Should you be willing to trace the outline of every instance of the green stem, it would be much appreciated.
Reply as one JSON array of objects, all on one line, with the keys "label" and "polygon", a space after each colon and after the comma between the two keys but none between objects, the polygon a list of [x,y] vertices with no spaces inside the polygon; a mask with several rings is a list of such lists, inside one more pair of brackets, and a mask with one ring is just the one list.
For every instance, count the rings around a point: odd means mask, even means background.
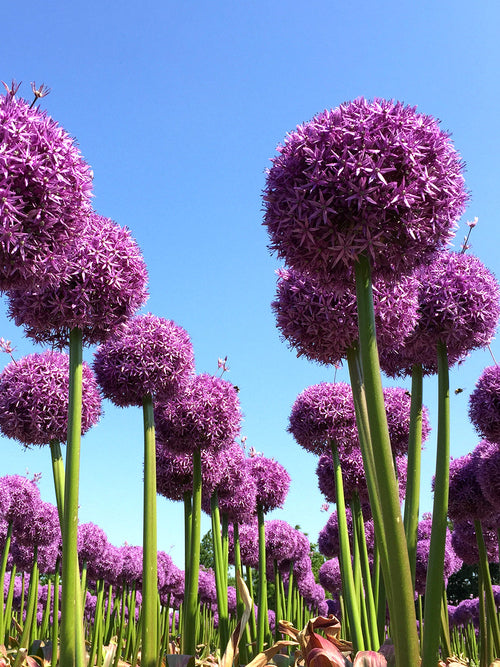
[{"label": "green stem", "polygon": [[198,598],[198,586],[200,555],[200,534],[201,512],[202,479],[201,474],[201,455],[199,450],[193,451],[193,485],[191,539],[190,550],[191,557],[189,577],[187,581],[187,596],[185,596],[184,605],[183,649],[183,654],[195,656],[196,648],[197,624]]},{"label": "green stem", "polygon": [[[153,403],[152,397],[149,393],[143,399],[144,443],[144,483],[143,556],[143,577],[142,588],[143,592],[142,609],[143,620],[142,627],[142,643],[141,664],[145,667],[156,667],[157,657],[157,641],[158,637],[157,620],[157,532],[156,505],[156,454]],[[135,610],[131,610],[133,615]]]},{"label": "green stem", "polygon": [[9,521],[5,539],[0,570],[0,582],[2,582],[2,588],[0,600],[0,638],[4,638],[5,631],[4,608],[5,600],[3,584],[5,577],[7,566],[8,557],[10,549],[13,525],[12,521]]},{"label": "green stem", "polygon": [[82,331],[75,327],[70,333],[70,363],[67,455],[65,480],[63,545],[62,554],[62,605],[60,643],[60,667],[83,667],[83,659],[85,648],[83,644],[83,623],[80,629],[80,599],[77,547],[78,508],[82,395]]},{"label": "green stem", "polygon": [[93,634],[89,659],[88,664],[89,666],[93,666],[95,661],[96,655],[102,651],[102,640],[99,639],[102,637],[103,613],[104,591],[104,581],[100,579],[97,583],[97,593],[96,608],[93,627]]},{"label": "green stem", "polygon": [[34,548],[34,553],[33,562],[30,575],[30,580],[28,592],[28,597],[25,621],[21,638],[19,642],[19,650],[16,657],[15,664],[17,666],[22,657],[22,649],[29,649],[32,626],[36,612],[38,593],[38,584],[37,547],[36,545]]},{"label": "green stem", "polygon": [[50,445],[53,475],[54,485],[61,532],[63,531],[64,521],[64,499],[65,475],[64,464],[59,440],[51,440]]},{"label": "green stem", "polygon": [[382,388],[376,338],[370,265],[367,257],[361,257],[355,265],[360,348],[363,379],[366,390],[366,402],[377,484],[379,492],[383,529],[387,542],[387,548],[391,555],[390,573],[385,563],[384,576],[387,587],[390,576],[392,590],[398,594],[389,593],[389,603],[397,667],[419,664],[419,648],[411,576],[405,535],[401,516],[399,491],[394,469]]},{"label": "green stem", "polygon": [[[239,535],[239,526],[237,522],[233,522],[234,559],[235,565],[235,574],[238,573],[243,579],[243,572],[241,558]],[[245,637],[247,637],[250,642],[250,631],[247,623],[244,634],[239,645],[239,658],[241,663],[245,665],[249,662]],[[244,611],[244,604],[238,586],[236,587],[237,599],[237,615],[238,619],[241,619]]]},{"label": "green stem", "polygon": [[500,656],[500,631],[497,611],[492,588],[492,584],[487,555],[482,528],[480,521],[476,519],[474,522],[479,555],[479,566],[481,573],[486,603],[486,609],[488,625],[491,635],[494,652],[495,656]]},{"label": "green stem", "polygon": [[266,623],[267,589],[266,566],[265,531],[265,515],[262,507],[259,503],[257,506],[258,526],[259,558],[259,578],[258,601],[257,626],[257,653],[263,652],[266,632]]},{"label": "green stem", "polygon": [[275,641],[278,641],[280,637],[279,626],[279,621],[283,618],[282,611],[281,586],[281,580],[278,566],[278,562],[275,558],[273,565],[274,571],[275,595]]},{"label": "green stem", "polygon": [[[192,491],[187,491],[183,493],[184,513],[184,564],[185,580],[184,599],[187,599],[188,585],[190,580],[191,560],[191,544],[192,518]],[[179,630],[183,636],[184,620],[184,606],[183,604],[179,620]]]},{"label": "green stem", "polygon": [[53,614],[52,637],[53,664],[56,665],[57,648],[59,643],[59,600],[60,578],[60,561],[58,557],[56,564],[54,579],[54,593]]},{"label": "green stem", "polygon": [[438,370],[438,422],[436,464],[432,524],[424,603],[424,618],[425,628],[422,653],[422,667],[435,667],[438,660],[440,633],[440,620],[447,518],[449,477],[450,441],[449,373],[446,345],[440,342],[437,346]]},{"label": "green stem", "polygon": [[216,586],[217,602],[219,617],[219,631],[221,654],[223,654],[229,639],[228,609],[227,586],[225,586],[224,561],[219,510],[217,489],[211,496],[211,507],[212,537],[214,553],[215,577]]},{"label": "green stem", "polygon": [[354,653],[364,650],[365,645],[363,635],[360,612],[353,574],[347,522],[343,486],[342,475],[337,446],[334,441],[330,439],[330,445],[334,468],[335,487],[339,540],[339,559],[343,593],[345,598],[350,627]]},{"label": "green stem", "polygon": [[[253,607],[250,617],[248,625],[251,639],[252,646],[256,645],[257,630],[257,626],[255,617],[254,608]],[[246,581],[249,594],[254,603],[253,573],[252,568],[248,565],[246,565]]]},{"label": "green stem", "polygon": [[422,403],[423,389],[421,364],[415,364],[412,369],[411,403],[410,410],[410,426],[408,452],[407,476],[404,511],[404,524],[413,588],[415,583],[417,535],[419,512],[420,482],[421,470],[422,428]]}]

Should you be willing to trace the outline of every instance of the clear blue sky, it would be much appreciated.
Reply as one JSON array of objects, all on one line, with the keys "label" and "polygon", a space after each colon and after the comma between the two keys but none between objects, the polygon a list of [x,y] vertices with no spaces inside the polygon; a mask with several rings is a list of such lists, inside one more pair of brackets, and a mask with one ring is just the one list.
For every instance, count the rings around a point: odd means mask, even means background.
[{"label": "clear blue sky", "polygon": [[[20,92],[30,96],[29,81],[47,84],[53,91],[41,104],[75,137],[95,173],[95,211],[131,228],[142,249],[149,268],[151,296],[146,310],[174,320],[189,331],[193,342],[198,372],[216,372],[218,357],[228,355],[231,381],[239,385],[247,444],[285,464],[293,480],[284,510],[271,515],[302,526],[314,541],[326,520],[315,476],[315,457],[302,451],[285,431],[291,406],[297,394],[310,384],[333,379],[333,370],[302,361],[280,341],[270,308],[278,262],[268,254],[260,200],[265,170],[276,147],[288,131],[320,111],[361,95],[399,99],[441,119],[467,164],[466,179],[473,197],[458,234],[459,245],[466,231],[465,220],[480,217],[472,238],[472,251],[500,277],[497,192],[500,179],[498,126],[500,53],[498,34],[500,7],[495,0],[388,1],[384,2],[320,0],[308,5],[295,0],[267,2],[191,1],[178,2],[28,1],[3,6],[0,51],[0,79],[24,81]],[[138,409],[119,410],[106,402],[103,421],[84,439],[82,449],[80,519],[99,523],[114,544],[142,542],[142,417]],[[452,377],[452,388],[465,387],[463,394],[452,394],[452,452],[455,457],[473,448],[478,440],[467,420],[467,400],[482,369],[492,363],[489,353],[475,353]],[[0,474],[43,472],[41,487],[44,498],[53,501],[49,450],[23,450],[16,443],[3,439]],[[182,508],[160,498],[158,545],[182,564]],[[19,356],[37,350],[7,318],[1,304],[0,335],[13,341]],[[431,510],[430,481],[434,466],[435,428],[424,457],[423,510]],[[433,378],[425,382],[424,395],[435,427],[436,384]],[[336,379],[347,379],[342,369]]]}]

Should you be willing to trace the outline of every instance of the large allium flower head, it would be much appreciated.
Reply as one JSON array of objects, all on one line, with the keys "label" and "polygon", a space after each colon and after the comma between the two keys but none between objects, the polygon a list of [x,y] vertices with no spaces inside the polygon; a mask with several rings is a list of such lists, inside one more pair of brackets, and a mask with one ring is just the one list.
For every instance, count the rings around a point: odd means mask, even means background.
[{"label": "large allium flower head", "polygon": [[[347,452],[340,450],[339,457],[342,473],[344,494],[346,501],[350,501],[356,491],[362,501],[368,501],[368,492],[363,464],[362,454],[359,448],[353,447]],[[336,503],[336,493],[333,460],[329,452],[320,456],[316,470],[319,488],[328,503]]]},{"label": "large allium flower head", "polygon": [[459,626],[467,626],[470,622],[477,626],[479,619],[479,612],[478,597],[473,599],[465,599],[459,602],[453,614],[453,624]]},{"label": "large allium flower head", "polygon": [[448,517],[453,521],[463,521],[467,519],[477,519],[482,520],[494,516],[495,512],[492,506],[485,497],[483,493],[477,477],[477,472],[480,461],[480,449],[478,453],[471,453],[453,460],[450,463]]},{"label": "large allium flower head", "polygon": [[300,394],[295,401],[290,414],[288,430],[303,448],[316,454],[321,454],[326,451],[330,451],[330,440],[334,440],[338,446],[347,449],[358,444],[358,439],[352,391],[349,385],[345,383],[328,383],[324,382],[307,388]]},{"label": "large allium flower head", "polygon": [[296,539],[296,530],[289,524],[285,521],[281,520],[270,520],[265,523],[266,554],[272,560],[280,561],[292,559],[295,555]]},{"label": "large allium flower head", "polygon": [[194,359],[193,350],[189,336],[185,330],[170,320],[158,317],[149,313],[133,317],[119,328],[108,340],[97,349],[94,360],[94,369],[105,396],[121,407],[133,405],[141,406],[146,395],[150,394],[158,400],[167,399],[183,389],[193,371]]},{"label": "large allium flower head", "polygon": [[[415,588],[416,592],[423,595],[425,591],[428,563],[430,544],[430,531],[429,520],[426,516],[419,524],[418,529],[418,538],[416,554],[416,565]],[[451,575],[459,570],[462,564],[461,560],[456,554],[452,545],[452,538],[450,530],[447,527],[445,542],[444,565],[444,578],[446,582]],[[420,536],[425,534],[425,538]]]},{"label": "large allium flower head", "polygon": [[81,564],[99,559],[103,553],[108,543],[107,536],[103,529],[93,523],[90,522],[78,525],[77,540],[77,544],[79,559]]},{"label": "large allium flower head", "polygon": [[[387,387],[383,389],[384,400],[387,418],[391,445],[394,455],[402,455],[407,454],[410,428],[410,418],[411,396],[406,389],[399,387]],[[422,442],[424,443],[428,436],[430,431],[430,427],[427,408],[423,405],[422,410]]]},{"label": "large allium flower head", "polygon": [[340,566],[338,558],[333,558],[324,562],[319,569],[319,582],[323,587],[326,590],[332,594],[337,595],[341,594],[342,590],[342,583],[340,571]]},{"label": "large allium flower head", "polygon": [[[67,354],[48,350],[40,354],[34,353],[9,363],[0,375],[0,431],[6,436],[17,440],[25,445],[47,445],[53,440],[66,442],[69,392],[69,358]],[[82,363],[82,388],[83,394],[81,431],[82,435],[99,421],[101,413],[101,400],[97,382],[88,364]]]},{"label": "large allium flower head", "polygon": [[463,212],[467,199],[462,172],[463,165],[447,134],[441,131],[436,120],[398,102],[358,98],[333,110],[326,110],[288,134],[269,170],[264,195],[265,221],[270,237],[270,247],[291,266],[313,272],[327,282],[333,275],[344,276],[361,255],[368,255],[378,271],[405,273],[450,240],[456,221]]},{"label": "large allium flower head", "polygon": [[419,295],[419,318],[416,326],[401,349],[386,354],[381,350],[381,367],[389,376],[410,374],[413,364],[421,362],[425,374],[437,373],[437,342],[446,343],[449,366],[464,359],[470,351],[487,346],[494,336],[500,313],[500,288],[494,276],[479,259],[471,255],[451,252],[441,252],[428,267],[420,267],[417,274],[421,284]]},{"label": "large allium flower head", "polygon": [[[476,537],[474,522],[470,520],[462,520],[454,523],[451,540],[453,548],[458,558],[468,565],[472,565],[479,562],[479,556]],[[482,531],[489,562],[498,562],[498,539],[497,535],[498,517],[495,517],[495,526],[488,522],[481,521]]]},{"label": "large allium flower head", "polygon": [[56,507],[50,503],[39,500],[31,505],[28,511],[18,514],[14,520],[13,527],[13,532],[18,543],[27,546],[47,546],[56,541],[60,535],[60,528],[58,512]]},{"label": "large allium flower head", "polygon": [[500,446],[496,443],[491,443],[487,440],[483,440],[474,452],[477,465],[476,472],[476,478],[486,501],[490,503],[495,513],[500,515]]},{"label": "large allium flower head", "polygon": [[[256,522],[239,525],[239,536],[241,560],[243,564],[253,568],[258,567],[259,560],[258,551],[258,527]],[[234,565],[234,536],[233,527],[229,525],[228,537],[229,535],[229,562]]]},{"label": "large allium flower head", "polygon": [[469,399],[469,417],[477,432],[484,438],[493,442],[500,443],[500,366],[496,365],[485,368],[476,384],[475,388]]},{"label": "large allium flower head", "polygon": [[274,509],[282,507],[288,493],[290,482],[290,476],[284,467],[274,459],[268,458],[261,455],[257,455],[246,459],[246,464],[255,481],[257,490],[256,502],[263,510],[266,513]]},{"label": "large allium flower head", "polygon": [[[359,339],[357,320],[356,295],[353,287],[347,287],[341,291],[323,288],[309,275],[293,269],[280,269],[278,273],[277,294],[272,306],[278,327],[283,337],[296,351],[298,355],[326,365],[338,364],[347,357],[348,352]],[[401,345],[415,326],[418,308],[418,280],[407,276],[396,282],[376,280],[373,289],[377,339],[379,347],[392,349]]]},{"label": "large allium flower head", "polygon": [[235,616],[237,612],[237,599],[236,588],[233,586],[229,586],[227,591],[228,595],[228,610],[229,614]]},{"label": "large allium flower head", "polygon": [[110,219],[92,213],[84,230],[67,254],[56,285],[42,286],[27,290],[13,290],[9,292],[9,314],[18,326],[23,326],[26,334],[37,342],[48,343],[61,347],[67,346],[71,328],[78,327],[82,332],[84,343],[97,344],[107,339],[119,325],[127,321],[146,302],[148,294],[146,287],[148,279],[146,266],[140,250],[127,228],[123,228]]},{"label": "large allium flower head", "polygon": [[32,481],[25,477],[18,475],[9,475],[0,478],[0,495],[9,498],[9,505],[3,507],[3,518],[8,522],[14,522],[18,516],[22,516],[29,512],[33,506],[41,502],[40,492],[38,486]]},{"label": "large allium flower head", "polygon": [[155,407],[155,423],[159,439],[171,449],[183,453],[192,452],[197,449],[206,449],[219,450],[232,444],[239,433],[241,420],[241,412],[237,391],[231,383],[221,378],[206,374],[201,374],[193,377],[183,393],[166,402],[159,402]]},{"label": "large allium flower head", "polygon": [[215,577],[215,574],[213,570],[200,567],[198,585],[198,589],[200,600],[202,604],[215,604],[217,600]]},{"label": "large allium flower head", "polygon": [[171,500],[177,501],[182,500],[185,492],[192,491],[193,483],[193,464],[192,455],[188,454],[178,454],[171,451],[161,443],[157,443],[156,458],[157,493]]},{"label": "large allium flower head", "polygon": [[123,561],[121,573],[121,578],[122,582],[131,586],[134,584],[138,586],[142,585],[142,580],[143,550],[142,546],[136,546],[126,544],[121,547],[123,555]]},{"label": "large allium flower head", "polygon": [[[327,558],[339,557],[339,543],[338,520],[337,511],[333,511],[328,519],[326,524],[321,530],[318,537],[318,550]],[[346,517],[349,534],[352,535],[352,517],[350,509],[346,506]]]},{"label": "large allium flower head", "polygon": [[70,242],[80,233],[89,210],[92,185],[92,173],[72,138],[52,119],[43,111],[15,97],[12,91],[0,97],[0,172],[2,176],[0,185],[0,290],[26,287],[31,284],[55,278],[57,274],[57,257],[63,253]]},{"label": "large allium flower head", "polygon": [[[37,562],[39,571],[43,574],[54,574],[57,560],[60,556],[60,547],[57,540],[45,545],[40,545],[37,550]],[[12,551],[12,561],[18,569],[27,572],[31,571],[34,558],[34,548],[32,545],[22,544],[16,541],[12,543],[11,547]]]}]

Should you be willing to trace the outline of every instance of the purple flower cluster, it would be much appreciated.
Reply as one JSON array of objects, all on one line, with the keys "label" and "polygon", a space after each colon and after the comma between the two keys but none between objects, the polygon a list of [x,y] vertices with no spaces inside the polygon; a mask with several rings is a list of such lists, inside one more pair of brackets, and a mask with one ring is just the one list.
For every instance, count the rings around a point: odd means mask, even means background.
[{"label": "purple flower cluster", "polygon": [[484,438],[496,443],[500,443],[500,366],[494,366],[486,367],[478,380],[469,400],[469,417],[477,432]]},{"label": "purple flower cluster", "polygon": [[334,440],[337,446],[347,449],[358,445],[358,438],[352,391],[349,385],[342,383],[321,383],[307,388],[297,397],[294,403],[289,420],[288,430],[303,448],[316,454],[320,454],[330,449],[330,440]]},{"label": "purple flower cluster", "polygon": [[[67,354],[51,351],[38,354],[31,354],[8,364],[0,375],[0,430],[6,436],[17,440],[25,445],[47,445],[53,440],[65,442],[67,437],[67,425],[69,386],[69,358]],[[98,422],[101,412],[101,399],[97,383],[91,370],[87,364],[83,363],[83,373],[82,388],[83,394],[81,435]]]},{"label": "purple flower cluster", "polygon": [[462,213],[467,200],[462,173],[462,163],[447,134],[441,131],[436,120],[400,103],[378,99],[371,101],[360,98],[332,110],[323,112],[290,133],[272,161],[264,194],[265,221],[271,240],[270,247],[292,267],[313,272],[327,282],[334,276],[344,276],[361,255],[369,255],[375,267],[388,273],[405,273],[449,241],[456,221]]},{"label": "purple flower cluster", "polygon": [[23,99],[15,99],[13,90],[0,97],[0,172],[2,176],[0,183],[0,263],[2,270],[0,277],[0,291],[24,286],[54,278],[53,273],[57,273],[58,256],[64,252],[69,242],[79,235],[89,211],[92,186],[92,175],[73,139],[52,119],[38,108],[31,108]]},{"label": "purple flower cluster", "polygon": [[182,389],[193,371],[194,359],[192,346],[187,332],[172,321],[149,314],[134,317],[120,327],[96,352],[94,360],[94,369],[105,396],[121,407],[132,405],[141,406],[146,395],[150,394],[159,399],[166,399]]},{"label": "purple flower cluster", "polygon": [[282,507],[288,493],[290,482],[290,476],[284,467],[279,463],[273,459],[267,458],[261,455],[257,455],[246,460],[246,463],[251,474],[255,481],[257,490],[256,500],[257,504],[266,513],[274,509]]},{"label": "purple flower cluster", "polygon": [[155,422],[157,439],[174,451],[181,453],[192,452],[197,449],[206,449],[219,450],[232,444],[239,433],[241,420],[241,411],[237,392],[231,383],[223,379],[207,374],[201,374],[193,377],[184,392],[180,393],[169,401],[157,403],[155,407]]},{"label": "purple flower cluster", "polygon": [[[348,352],[359,339],[355,291],[351,287],[341,291],[323,288],[309,275],[293,269],[282,269],[278,272],[277,295],[272,304],[278,327],[283,337],[296,351],[298,356],[304,356],[310,360],[325,364],[338,364],[347,357]],[[380,347],[391,349],[402,345],[415,326],[418,306],[418,283],[414,277],[403,277],[397,282],[375,281],[373,292],[377,339]]]},{"label": "purple flower cluster", "polygon": [[[415,589],[417,593],[423,595],[425,590],[430,544],[430,533],[432,520],[428,514],[419,522],[418,531],[418,538],[416,556]],[[443,575],[446,582],[452,574],[458,572],[462,565],[462,561],[455,552],[452,543],[452,535],[448,528],[446,532]]]},{"label": "purple flower cluster", "polygon": [[[354,447],[347,451],[343,450],[339,450],[339,457],[341,466],[344,495],[346,501],[349,502],[353,497],[356,492],[362,502],[368,502],[368,492],[361,451],[358,447]],[[319,459],[316,471],[319,489],[329,503],[336,503],[336,494],[334,472],[333,459],[329,453],[324,453]]]},{"label": "purple flower cluster", "polygon": [[268,558],[272,561],[276,560],[278,563],[285,560],[290,560],[296,556],[296,535],[298,531],[285,521],[281,520],[271,520],[265,522],[265,531],[266,553]]},{"label": "purple flower cluster", "polygon": [[492,446],[486,441],[482,441],[476,448],[474,452],[450,461],[449,495],[448,514],[451,520],[461,522],[468,519],[472,520],[477,519],[481,520],[490,518],[496,514],[490,502],[485,497],[478,480],[477,473],[481,460],[481,452]]},{"label": "purple flower cluster", "polygon": [[340,566],[338,558],[333,558],[324,562],[319,569],[319,582],[323,587],[326,590],[332,594],[339,595],[342,591],[342,583],[340,570]]},{"label": "purple flower cluster", "polygon": [[193,483],[193,464],[192,455],[188,454],[178,454],[170,450],[159,442],[156,449],[156,461],[157,493],[171,500],[178,501],[182,500],[185,492],[192,491]]},{"label": "purple flower cluster", "polygon": [[[257,568],[259,563],[258,546],[258,528],[257,523],[240,524],[238,529],[239,539],[241,560],[243,564],[253,568]],[[233,527],[229,526],[228,534],[229,552],[229,562],[234,563],[234,534]]]},{"label": "purple flower cluster", "polygon": [[78,554],[81,563],[94,561],[100,558],[103,554],[108,543],[107,536],[103,529],[92,522],[78,525],[77,542]]},{"label": "purple flower cluster", "polygon": [[490,503],[492,510],[492,514],[500,514],[500,448],[498,444],[483,440],[479,444],[474,451],[478,454],[475,457],[477,466],[476,471],[476,479],[479,484],[482,493],[486,501]]},{"label": "purple flower cluster", "polygon": [[[398,387],[387,387],[383,389],[385,407],[387,416],[390,439],[392,450],[395,455],[403,455],[407,454],[410,428],[410,417],[411,397],[406,389]],[[427,408],[422,405],[422,442],[425,442],[430,432],[430,427]]]},{"label": "purple flower cluster", "polygon": [[1,515],[7,523],[13,523],[17,517],[26,514],[30,508],[41,501],[40,492],[38,486],[33,482],[25,477],[18,475],[9,475],[0,478],[0,498],[2,498],[2,511]]},{"label": "purple flower cluster", "polygon": [[[474,521],[465,519],[460,521],[455,522],[452,534],[452,545],[458,557],[465,563],[471,565],[479,562],[479,554],[477,544]],[[497,533],[499,522],[497,517],[491,517],[488,521],[481,521],[482,531],[489,562],[497,562],[499,557],[498,542],[498,533]]]},{"label": "purple flower cluster", "polygon": [[77,327],[82,330],[84,342],[92,345],[106,340],[117,326],[125,322],[146,302],[148,296],[146,287],[148,279],[146,266],[140,250],[127,228],[123,228],[108,218],[92,213],[88,218],[86,226],[61,263],[57,284],[37,286],[29,290],[14,290],[9,293],[9,314],[18,326],[23,326],[27,335],[36,341],[63,347],[68,344],[70,329]]}]

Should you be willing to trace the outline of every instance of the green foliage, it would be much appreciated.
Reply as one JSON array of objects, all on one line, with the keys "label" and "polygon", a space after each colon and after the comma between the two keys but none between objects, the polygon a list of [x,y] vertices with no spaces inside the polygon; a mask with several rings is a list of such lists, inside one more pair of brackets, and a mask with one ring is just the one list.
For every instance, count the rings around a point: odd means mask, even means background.
[{"label": "green foliage", "polygon": [[[450,576],[447,587],[447,596],[449,604],[457,605],[461,600],[474,598],[478,596],[478,565],[469,565],[463,564],[462,568],[456,573]],[[498,563],[490,563],[490,573],[493,584],[500,584],[500,572]]]},{"label": "green foliage", "polygon": [[208,532],[203,535],[200,545],[200,564],[207,568],[215,569],[215,560],[214,555],[212,533],[211,528]]}]

